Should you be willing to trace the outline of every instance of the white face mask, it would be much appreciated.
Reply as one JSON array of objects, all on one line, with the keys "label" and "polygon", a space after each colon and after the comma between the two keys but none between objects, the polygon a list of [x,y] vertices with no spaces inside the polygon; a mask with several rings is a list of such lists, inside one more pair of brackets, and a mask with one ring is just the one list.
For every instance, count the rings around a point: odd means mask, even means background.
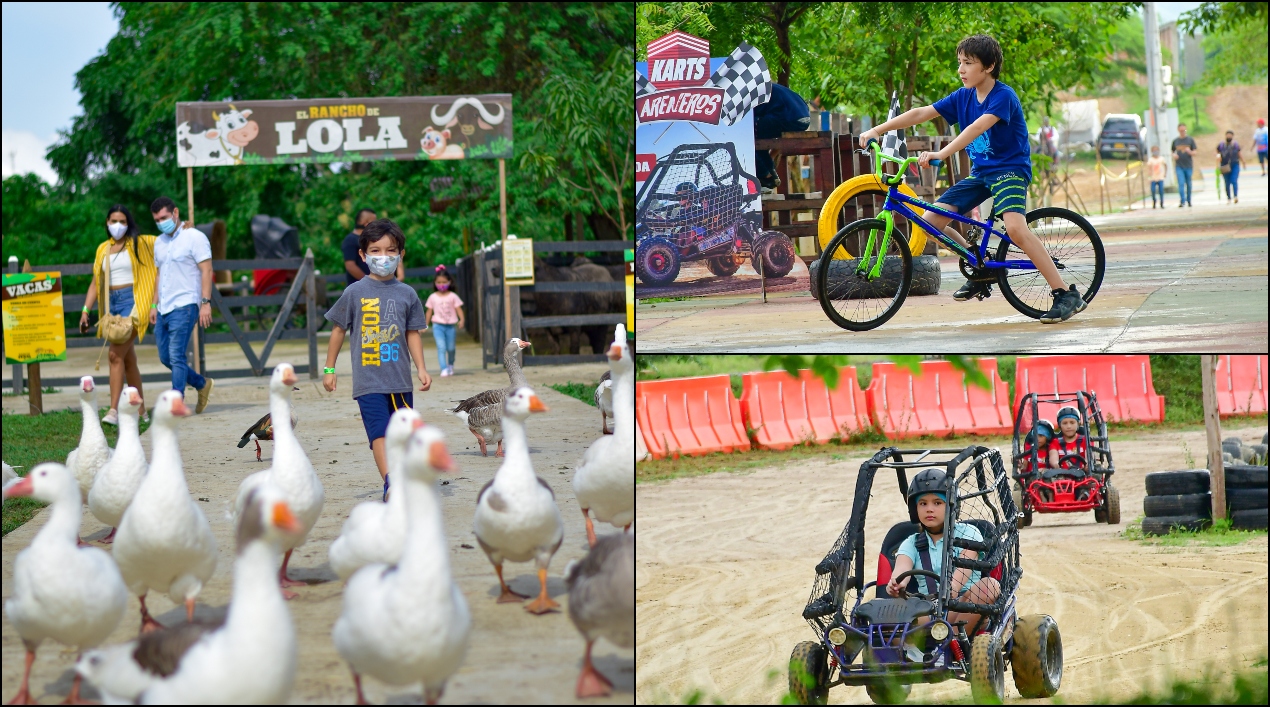
[{"label": "white face mask", "polygon": [[119,223],[110,223],[108,226],[108,230],[111,236],[116,240],[122,238],[125,234],[127,230],[127,225]]},{"label": "white face mask", "polygon": [[389,276],[395,273],[400,256],[376,255],[371,255],[366,257],[366,261],[371,273],[381,277]]}]

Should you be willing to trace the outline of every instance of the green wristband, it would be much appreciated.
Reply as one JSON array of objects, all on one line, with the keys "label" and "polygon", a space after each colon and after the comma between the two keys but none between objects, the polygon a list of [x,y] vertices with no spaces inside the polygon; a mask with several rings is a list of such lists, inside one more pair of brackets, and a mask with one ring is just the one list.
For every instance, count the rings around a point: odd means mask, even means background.
[{"label": "green wristband", "polygon": [[89,310],[87,306],[85,306],[82,308],[82,312],[85,314],[87,314]]},{"label": "green wristband", "polygon": [[152,303],[151,308],[152,309],[157,309],[157,303]]},{"label": "green wristband", "polygon": [[325,367],[323,370],[324,374],[335,374],[336,372],[335,368],[331,367]]}]

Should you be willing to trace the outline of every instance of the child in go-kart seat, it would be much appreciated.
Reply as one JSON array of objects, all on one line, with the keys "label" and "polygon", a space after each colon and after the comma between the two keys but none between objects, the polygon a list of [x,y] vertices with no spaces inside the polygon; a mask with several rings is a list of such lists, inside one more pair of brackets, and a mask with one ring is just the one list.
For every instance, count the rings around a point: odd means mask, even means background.
[{"label": "child in go-kart seat", "polygon": [[1047,420],[1041,418],[1034,426],[1033,432],[1028,435],[1023,451],[1024,456],[1020,466],[1021,473],[1031,473],[1032,453],[1035,448],[1039,470],[1046,467],[1049,457],[1050,444],[1055,436],[1053,425]]},{"label": "child in go-kart seat", "polygon": [[[1049,447],[1049,467],[1056,469],[1084,470],[1084,460],[1087,454],[1087,444],[1085,436],[1079,433],[1080,417],[1076,408],[1069,406],[1060,409],[1057,418],[1061,433]],[[1084,500],[1081,496],[1087,496],[1088,490],[1080,487],[1077,492],[1077,500]],[[1067,455],[1079,455],[1078,459]]]},{"label": "child in go-kart seat", "polygon": [[[922,567],[917,543],[918,533],[904,540],[897,552],[895,567],[891,579],[885,587],[891,597],[901,597],[902,587],[894,578],[916,567],[941,574],[946,508],[946,474],[942,469],[933,468],[924,470],[914,477],[907,493],[911,519],[921,525],[926,536],[931,567]],[[983,604],[996,602],[1000,589],[998,581],[991,577],[983,577],[979,571],[957,567],[952,576],[951,596],[961,601]],[[949,611],[946,620],[953,625],[962,620],[967,622],[967,634],[973,636],[982,618],[979,614]],[[984,539],[978,528],[971,524],[958,522],[954,528],[954,536],[980,542]],[[912,577],[920,593],[928,586],[922,574]],[[963,558],[980,559],[975,551],[964,548],[960,551]],[[938,583],[932,579],[930,585]]]}]

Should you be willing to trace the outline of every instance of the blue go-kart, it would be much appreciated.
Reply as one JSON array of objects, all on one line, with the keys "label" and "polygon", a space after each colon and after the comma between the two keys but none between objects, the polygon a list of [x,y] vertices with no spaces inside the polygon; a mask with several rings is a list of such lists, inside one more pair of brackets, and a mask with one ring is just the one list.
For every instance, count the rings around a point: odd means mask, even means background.
[{"label": "blue go-kart", "polygon": [[[826,704],[829,688],[839,685],[864,686],[875,704],[893,704],[905,702],[913,683],[937,683],[953,678],[969,682],[976,702],[1003,701],[1005,664],[1009,663],[1018,692],[1026,698],[1049,697],[1058,691],[1062,674],[1062,647],[1058,626],[1049,615],[1017,616],[1016,591],[1021,575],[1017,508],[1011,493],[1010,479],[998,450],[977,445],[961,449],[903,450],[885,447],[860,467],[850,519],[831,550],[817,566],[813,592],[803,613],[817,639],[797,644],[790,659],[789,692],[801,704]],[[899,599],[885,593],[900,544],[921,527],[909,520],[892,526],[881,543],[875,577],[866,583],[865,521],[875,473],[884,467],[896,470],[901,496],[909,491],[906,470],[943,469],[947,476],[946,538],[956,523],[971,524],[980,531],[982,542],[959,537],[944,543],[940,575],[918,567],[895,578],[906,588]],[[950,596],[952,573],[962,567],[996,579],[1001,589],[993,604],[968,603]],[[976,635],[968,635],[966,621],[948,622],[949,611],[982,614]],[[972,550],[978,558],[962,557],[962,549]]]}]

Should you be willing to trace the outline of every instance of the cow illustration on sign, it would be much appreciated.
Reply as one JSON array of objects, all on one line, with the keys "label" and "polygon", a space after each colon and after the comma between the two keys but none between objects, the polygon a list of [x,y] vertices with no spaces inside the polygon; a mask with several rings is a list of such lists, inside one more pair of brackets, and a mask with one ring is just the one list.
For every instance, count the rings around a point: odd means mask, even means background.
[{"label": "cow illustration on sign", "polygon": [[[433,106],[431,110],[431,118],[435,125],[452,132],[453,137],[450,141],[454,144],[462,146],[463,152],[468,153],[474,147],[488,142],[488,133],[505,120],[506,116],[503,106],[495,104],[498,110],[497,114],[492,113],[477,97],[460,97],[443,113],[438,113],[439,106]],[[478,130],[484,132],[484,135],[477,135]]]},{"label": "cow illustration on sign", "polygon": [[426,126],[423,131],[423,136],[421,140],[421,149],[432,160],[449,159],[464,159],[465,155],[463,149],[460,145],[449,143],[452,132],[448,129],[438,130],[431,126]]},{"label": "cow illustration on sign", "polygon": [[212,111],[215,127],[201,132],[187,121],[177,127],[178,148],[178,165],[183,167],[200,166],[233,165],[242,164],[245,147],[259,135],[259,124],[249,118],[252,112],[249,108],[240,112],[231,103],[225,112]]}]

